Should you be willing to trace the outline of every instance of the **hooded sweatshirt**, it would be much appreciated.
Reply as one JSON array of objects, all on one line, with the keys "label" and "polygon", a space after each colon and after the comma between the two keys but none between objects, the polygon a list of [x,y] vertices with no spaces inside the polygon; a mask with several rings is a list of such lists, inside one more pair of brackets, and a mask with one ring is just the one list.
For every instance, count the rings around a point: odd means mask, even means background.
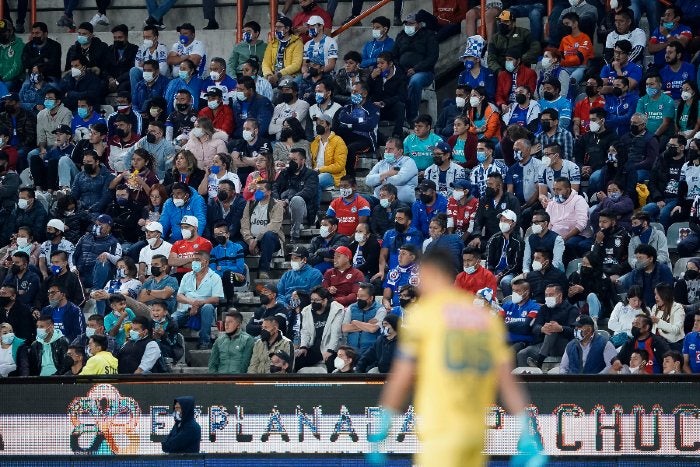
[{"label": "hooded sweatshirt", "polygon": [[549,201],[546,211],[550,216],[550,229],[560,235],[564,236],[576,227],[580,234],[584,236],[590,237],[590,232],[585,232],[588,225],[588,205],[584,198],[578,194],[575,190],[572,190],[568,198],[562,203],[557,202],[553,199]]},{"label": "hooded sweatshirt", "polygon": [[200,449],[201,429],[200,425],[196,422],[194,410],[195,406],[195,402],[193,396],[184,396],[175,399],[174,404],[179,403],[181,407],[181,420],[175,422],[173,427],[167,437],[162,443],[162,450],[166,453],[199,453]]},{"label": "hooded sweatshirt", "polygon": [[58,370],[55,364],[52,353],[52,345],[50,345],[64,336],[59,328],[54,328],[54,331],[48,343],[44,339],[37,340],[42,346],[41,369],[40,376],[50,376],[56,374]]}]

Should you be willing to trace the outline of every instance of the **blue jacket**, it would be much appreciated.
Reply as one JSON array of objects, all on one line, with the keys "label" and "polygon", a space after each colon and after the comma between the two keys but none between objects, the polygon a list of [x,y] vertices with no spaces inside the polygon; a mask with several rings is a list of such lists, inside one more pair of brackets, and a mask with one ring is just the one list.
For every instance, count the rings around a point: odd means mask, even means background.
[{"label": "blue jacket", "polygon": [[162,441],[162,450],[166,453],[200,453],[201,426],[196,422],[194,410],[195,406],[194,398],[190,396],[183,396],[174,400],[181,405],[182,417],[181,421],[176,422],[164,441]]},{"label": "blue jacket", "polygon": [[109,172],[105,166],[101,164],[98,174],[94,177],[91,176],[82,171],[77,174],[73,182],[71,189],[71,194],[78,202],[80,208],[95,213],[102,213],[109,203],[112,197],[112,193],[109,189],[109,184],[115,176]]},{"label": "blue jacket", "polygon": [[309,292],[315,287],[321,284],[323,277],[320,271],[312,267],[307,264],[297,271],[290,270],[284,273],[277,284],[278,295],[276,301],[288,307],[291,296],[294,291],[301,290]]},{"label": "blue jacket", "polygon": [[623,96],[619,97],[609,94],[605,96],[605,110],[607,111],[606,128],[616,131],[618,136],[622,136],[628,133],[630,129],[630,120],[632,116],[636,111],[637,104],[639,97],[637,93],[629,92]]},{"label": "blue jacket", "polygon": [[412,210],[412,223],[411,225],[422,233],[425,238],[429,235],[428,229],[430,222],[437,213],[447,213],[447,200],[443,195],[438,193],[434,204],[433,204],[431,212],[429,213],[425,204],[421,200],[417,200],[413,203]]},{"label": "blue jacket", "polygon": [[[365,331],[353,332],[347,334],[347,344],[357,349],[359,349],[360,353],[364,353],[374,345],[379,335],[379,330],[375,331],[377,332],[371,333]],[[351,320],[355,320],[367,323],[368,322],[376,317],[377,312],[382,306],[374,300],[368,310],[361,310],[356,303],[350,305],[349,310],[351,314]],[[381,322],[377,324],[381,326]]]},{"label": "blue jacket", "polygon": [[362,51],[362,61],[359,68],[367,68],[376,66],[378,55],[384,51],[391,52],[394,46],[394,40],[388,36],[384,41],[380,41],[374,40],[366,42]]},{"label": "blue jacket", "polygon": [[382,243],[382,248],[388,248],[388,262],[386,272],[398,266],[398,251],[401,246],[405,244],[414,244],[418,249],[422,249],[422,244],[424,239],[422,233],[412,226],[411,226],[403,233],[399,233],[394,229],[387,230],[384,235]]},{"label": "blue jacket", "polygon": [[[106,236],[98,237],[91,233],[87,233],[81,237],[76,246],[73,258],[73,262],[78,269],[81,277],[91,277],[93,269],[99,255],[105,252],[115,256],[119,244],[116,238],[111,234]],[[96,284],[95,286],[101,288],[105,284]]]},{"label": "blue jacket", "polygon": [[569,374],[599,374],[606,366],[604,359],[604,351],[608,340],[596,333],[594,333],[587,359],[582,368],[582,357],[583,351],[578,339],[571,340],[567,345],[565,351],[568,357],[569,365]]},{"label": "blue jacket", "polygon": [[341,108],[334,116],[334,123],[337,121],[341,128],[349,128],[352,133],[369,139],[372,143],[372,150],[376,150],[377,140],[377,129],[380,118],[380,109],[371,102],[367,101],[362,105],[349,104]]},{"label": "blue jacket", "polygon": [[178,77],[173,79],[169,82],[164,95],[167,105],[167,112],[169,116],[175,109],[174,104],[175,95],[182,89],[188,90],[193,97],[192,100],[192,106],[195,111],[199,111],[199,95],[202,85],[202,80],[197,76],[192,76],[189,83],[186,82]]},{"label": "blue jacket", "polygon": [[464,247],[464,243],[460,235],[456,234],[444,234],[430,242],[427,246],[425,251],[426,253],[434,249],[442,249],[451,252],[451,256],[453,260],[455,271],[461,271],[463,266],[462,255],[462,251]]},{"label": "blue jacket", "polygon": [[44,307],[41,311],[41,315],[47,315],[52,316],[56,325],[67,339],[71,343],[84,332],[86,326],[84,314],[78,306],[69,301],[64,308],[48,306]]},{"label": "blue jacket", "polygon": [[233,243],[229,239],[225,245],[218,244],[211,250],[210,268],[220,276],[223,277],[223,272],[228,271],[243,274],[245,273],[244,252],[242,246],[238,243]]},{"label": "blue jacket", "polygon": [[650,274],[646,274],[643,270],[634,268],[630,273],[623,275],[620,281],[623,290],[627,290],[634,285],[639,285],[643,291],[643,301],[648,307],[652,307],[656,303],[654,293],[654,289],[657,284],[664,282],[673,285],[674,281],[673,275],[669,267],[665,264],[657,262],[655,267]]},{"label": "blue jacket", "polygon": [[213,238],[214,225],[219,221],[224,220],[228,225],[231,241],[242,241],[242,237],[240,232],[242,215],[246,205],[246,201],[242,196],[237,194],[234,198],[229,207],[228,213],[225,217],[222,205],[217,199],[210,199],[207,204],[207,223],[205,236],[208,238]]},{"label": "blue jacket", "polygon": [[522,306],[514,303],[509,299],[502,305],[505,323],[508,331],[508,343],[512,344],[520,342],[532,343],[534,339],[532,332],[532,325],[538,314],[540,309],[540,305],[531,299],[524,303]]},{"label": "blue jacket", "polygon": [[159,74],[152,86],[148,86],[145,80],[138,81],[135,88],[132,92],[132,105],[136,112],[146,112],[146,106],[149,100],[155,97],[164,97],[169,83],[169,78]]},{"label": "blue jacket", "polygon": [[194,188],[189,187],[190,193],[190,199],[187,204],[179,208],[174,205],[172,198],[167,199],[163,206],[163,210],[159,220],[163,228],[163,238],[172,243],[182,239],[180,227],[180,222],[185,215],[194,215],[198,220],[198,231],[199,235],[203,235],[206,225],[207,220],[206,211],[206,205],[202,196],[198,194]]},{"label": "blue jacket", "polygon": [[250,101],[241,102],[236,99],[233,105],[233,110],[235,121],[235,128],[233,136],[234,139],[242,139],[242,134],[243,124],[246,118],[253,118],[257,119],[262,137],[268,136],[268,129],[273,113],[273,106],[269,99],[259,94],[255,93]]}]

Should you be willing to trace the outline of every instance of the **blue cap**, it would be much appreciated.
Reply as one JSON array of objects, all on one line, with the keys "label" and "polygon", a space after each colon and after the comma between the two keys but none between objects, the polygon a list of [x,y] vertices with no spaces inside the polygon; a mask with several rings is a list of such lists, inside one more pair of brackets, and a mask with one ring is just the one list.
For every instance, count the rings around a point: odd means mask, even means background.
[{"label": "blue cap", "polygon": [[437,149],[444,153],[451,153],[453,149],[450,145],[443,140],[441,140],[433,146],[433,149]]},{"label": "blue cap", "polygon": [[472,186],[470,181],[466,179],[456,179],[452,184],[452,188],[467,189],[471,189]]},{"label": "blue cap", "polygon": [[113,223],[112,217],[106,214],[100,214],[96,219],[96,221],[102,224],[106,224],[111,226]]}]

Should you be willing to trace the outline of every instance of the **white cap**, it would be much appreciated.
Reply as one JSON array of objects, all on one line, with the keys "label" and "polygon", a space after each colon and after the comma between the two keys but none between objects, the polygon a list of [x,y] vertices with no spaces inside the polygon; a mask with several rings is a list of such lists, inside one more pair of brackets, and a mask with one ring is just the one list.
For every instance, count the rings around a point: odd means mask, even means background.
[{"label": "white cap", "polygon": [[511,210],[505,210],[499,214],[498,217],[505,217],[505,218],[514,222],[517,221],[517,217],[516,213]]},{"label": "white cap", "polygon": [[180,223],[181,225],[183,224],[198,228],[198,220],[195,216],[187,215],[185,217],[184,215]]},{"label": "white cap", "polygon": [[[151,232],[156,231],[160,232],[161,234],[163,233],[163,229],[162,224],[158,222],[153,221],[146,224],[146,230]],[[184,216],[187,217],[189,216]]]},{"label": "white cap", "polygon": [[309,18],[306,23],[308,25],[315,25],[320,24],[324,26],[325,26],[325,22],[323,18],[317,15],[314,15]]},{"label": "white cap", "polygon": [[65,232],[65,224],[59,219],[52,219],[47,223],[47,227],[51,227],[62,232]]}]

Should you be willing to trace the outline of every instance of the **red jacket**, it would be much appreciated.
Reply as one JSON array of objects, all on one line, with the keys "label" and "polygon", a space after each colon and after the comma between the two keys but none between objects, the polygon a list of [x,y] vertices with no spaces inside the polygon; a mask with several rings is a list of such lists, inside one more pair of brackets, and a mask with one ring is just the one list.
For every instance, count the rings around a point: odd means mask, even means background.
[{"label": "red jacket", "polygon": [[212,120],[214,128],[222,131],[226,133],[231,137],[235,128],[235,124],[232,110],[229,106],[222,103],[216,116],[214,115],[214,111],[207,107],[205,107],[198,112],[199,117],[206,117]]},{"label": "red jacket", "polygon": [[[505,70],[499,72],[497,79],[497,83],[495,99],[496,104],[499,108],[504,104],[508,104],[510,95],[512,90],[512,84],[513,78],[511,73]],[[516,71],[516,86],[527,85],[533,95],[536,89],[537,81],[537,75],[532,69],[522,64],[521,64]]]},{"label": "red jacket", "polygon": [[497,288],[497,283],[495,275],[490,271],[484,267],[478,266],[476,271],[472,274],[468,274],[465,272],[460,272],[457,276],[454,285],[475,295],[478,290],[486,287],[491,288],[495,295]]},{"label": "red jacket", "polygon": [[436,18],[438,23],[442,25],[453,24],[460,24],[464,19],[469,8],[467,0],[433,0],[433,14]]},{"label": "red jacket", "polygon": [[322,284],[323,288],[328,288],[334,286],[337,290],[333,297],[335,301],[346,307],[357,301],[357,292],[359,289],[359,283],[364,282],[364,274],[357,269],[351,267],[342,273],[336,268],[331,268],[324,273]]}]

